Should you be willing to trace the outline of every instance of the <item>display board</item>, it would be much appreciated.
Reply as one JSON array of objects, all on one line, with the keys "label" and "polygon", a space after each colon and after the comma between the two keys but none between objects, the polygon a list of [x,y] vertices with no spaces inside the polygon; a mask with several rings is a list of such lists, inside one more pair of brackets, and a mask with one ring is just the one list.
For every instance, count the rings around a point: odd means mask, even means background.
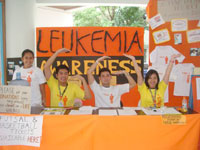
[{"label": "display board", "polygon": [[[149,31],[149,50],[150,54],[156,47],[161,46],[170,46],[174,49],[180,53],[185,57],[182,64],[191,63],[196,67],[200,67],[200,22],[200,15],[199,17],[200,9],[200,5],[199,0],[187,1],[179,0],[173,1],[175,0],[150,0],[146,10],[147,10],[147,14],[149,19],[150,26]],[[175,82],[169,82],[169,102],[165,104],[168,106],[181,106],[182,102],[183,96],[174,96]],[[184,88],[183,86],[178,88]],[[151,63],[150,61],[150,65],[152,65]],[[189,99],[189,97],[186,98]]]},{"label": "display board", "polygon": [[[100,66],[95,69],[94,76],[98,81],[98,77],[99,69],[103,67],[108,67],[112,73],[118,70],[125,70],[130,73],[132,77],[136,80],[136,74],[133,65],[132,61],[123,56],[123,54],[128,54],[136,56],[136,59],[142,71],[143,71],[143,67],[144,43],[143,39],[144,33],[144,28],[138,27],[39,27],[36,29],[37,61],[37,66],[43,70],[45,64],[48,58],[54,54],[57,50],[64,47],[71,50],[71,52],[67,53],[60,54],[55,61],[52,67],[52,72],[55,72],[55,67],[61,64],[67,65],[71,70],[70,75],[74,75],[77,74],[81,75],[87,79],[87,71],[90,67],[99,57],[104,56],[109,56],[112,58],[101,63]],[[123,96],[122,100],[125,106],[127,105],[132,106],[137,105],[139,98],[139,94],[136,88]],[[113,76],[114,84],[120,84],[127,83],[127,79],[123,76]],[[85,101],[83,105],[94,105],[94,96],[93,99],[89,101]],[[46,93],[48,101],[47,104],[49,104],[49,99],[48,95],[51,95]],[[47,93],[49,92],[47,86]]]}]

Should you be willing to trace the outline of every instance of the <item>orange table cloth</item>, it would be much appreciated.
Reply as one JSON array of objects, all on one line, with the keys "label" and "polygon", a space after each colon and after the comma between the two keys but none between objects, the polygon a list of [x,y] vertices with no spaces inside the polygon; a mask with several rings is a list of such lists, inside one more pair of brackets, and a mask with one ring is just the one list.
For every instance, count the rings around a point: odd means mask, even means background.
[{"label": "orange table cloth", "polygon": [[169,125],[163,124],[162,120],[162,116],[109,116],[87,115],[69,116],[71,115],[44,115],[42,137],[41,143],[40,147],[22,146],[0,146],[0,150],[112,150],[131,150],[135,149],[144,150],[197,150],[198,146],[200,131],[200,114],[192,114],[190,115],[186,115],[186,124],[182,125]]}]

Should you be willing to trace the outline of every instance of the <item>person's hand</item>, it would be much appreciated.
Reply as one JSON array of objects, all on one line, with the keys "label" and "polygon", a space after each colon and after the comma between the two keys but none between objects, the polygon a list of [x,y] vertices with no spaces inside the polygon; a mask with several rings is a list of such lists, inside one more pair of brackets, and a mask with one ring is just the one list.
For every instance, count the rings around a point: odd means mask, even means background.
[{"label": "person's hand", "polygon": [[103,56],[99,58],[95,61],[98,63],[101,61],[103,61],[105,59],[110,59],[112,57],[107,56]]},{"label": "person's hand", "polygon": [[46,104],[46,100],[42,100],[42,106],[44,106],[45,108]]},{"label": "person's hand", "polygon": [[135,57],[131,55],[125,54],[123,54],[124,56],[132,60],[135,60]]},{"label": "person's hand", "polygon": [[75,98],[73,107],[81,107],[83,105],[81,100],[80,99],[76,99]]},{"label": "person's hand", "polygon": [[176,58],[180,57],[181,56],[180,52],[179,54],[173,54],[171,57],[170,61],[173,62],[177,59]]},{"label": "person's hand", "polygon": [[60,53],[68,52],[71,52],[71,50],[64,48],[62,48],[58,50],[55,52],[59,54]]},{"label": "person's hand", "polygon": [[83,77],[80,75],[75,75],[70,77],[75,78],[80,80],[83,81],[85,80],[84,77]]}]

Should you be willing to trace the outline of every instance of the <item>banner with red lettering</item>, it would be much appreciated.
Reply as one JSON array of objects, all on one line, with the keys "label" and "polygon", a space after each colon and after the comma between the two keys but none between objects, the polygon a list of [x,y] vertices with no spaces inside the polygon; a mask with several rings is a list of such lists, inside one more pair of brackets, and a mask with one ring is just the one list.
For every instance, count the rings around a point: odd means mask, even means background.
[{"label": "banner with red lettering", "polygon": [[[61,64],[67,65],[71,69],[70,75],[80,74],[86,78],[87,71],[90,67],[99,57],[104,56],[110,56],[112,59],[105,60],[98,65],[94,73],[95,78],[98,82],[98,77],[99,69],[103,67],[108,67],[112,73],[121,70],[125,70],[130,73],[132,77],[136,80],[136,76],[133,64],[131,60],[123,56],[123,54],[127,54],[134,55],[142,71],[143,71],[144,39],[143,41],[144,32],[144,28],[138,27],[38,27],[36,30],[37,61],[37,66],[43,70],[45,64],[49,57],[53,55],[58,49],[62,48],[66,48],[71,50],[71,52],[67,53],[60,54],[56,59],[52,67],[52,72],[55,72],[55,67]],[[127,83],[127,79],[123,75],[119,76],[113,76],[112,84],[120,84]]]}]

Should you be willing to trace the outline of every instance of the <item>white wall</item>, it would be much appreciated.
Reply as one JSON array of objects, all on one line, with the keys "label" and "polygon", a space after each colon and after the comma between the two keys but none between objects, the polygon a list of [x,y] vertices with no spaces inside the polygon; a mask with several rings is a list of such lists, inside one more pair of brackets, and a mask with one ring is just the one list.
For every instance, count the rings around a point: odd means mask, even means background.
[{"label": "white wall", "polygon": [[[51,3],[51,4],[58,5],[80,5],[80,3],[86,5],[95,1],[89,0],[91,1],[81,0],[5,0],[6,20],[6,54],[7,58],[11,58],[20,57],[23,50],[27,48],[34,50],[35,50],[35,28],[36,26],[41,27],[57,26],[61,27],[62,26],[73,26],[72,17],[69,13],[57,12],[49,10],[42,9],[37,7],[41,6],[45,6]],[[116,0],[108,1],[104,0],[104,1],[99,0],[94,3],[99,5],[105,3],[105,5],[107,5],[111,2],[117,5],[121,4],[128,5],[143,4],[141,5],[147,4],[149,0]]]},{"label": "white wall", "polygon": [[6,54],[7,58],[20,57],[21,57],[21,53],[24,49],[28,48],[34,50],[35,48],[35,15],[36,1],[34,0],[7,0],[5,1],[6,19]]},{"label": "white wall", "polygon": [[64,12],[60,11],[57,11],[53,9],[45,8],[44,7],[42,8],[38,7],[36,10],[36,27],[64,27],[73,26],[73,18],[72,13],[67,13],[63,11]]}]

